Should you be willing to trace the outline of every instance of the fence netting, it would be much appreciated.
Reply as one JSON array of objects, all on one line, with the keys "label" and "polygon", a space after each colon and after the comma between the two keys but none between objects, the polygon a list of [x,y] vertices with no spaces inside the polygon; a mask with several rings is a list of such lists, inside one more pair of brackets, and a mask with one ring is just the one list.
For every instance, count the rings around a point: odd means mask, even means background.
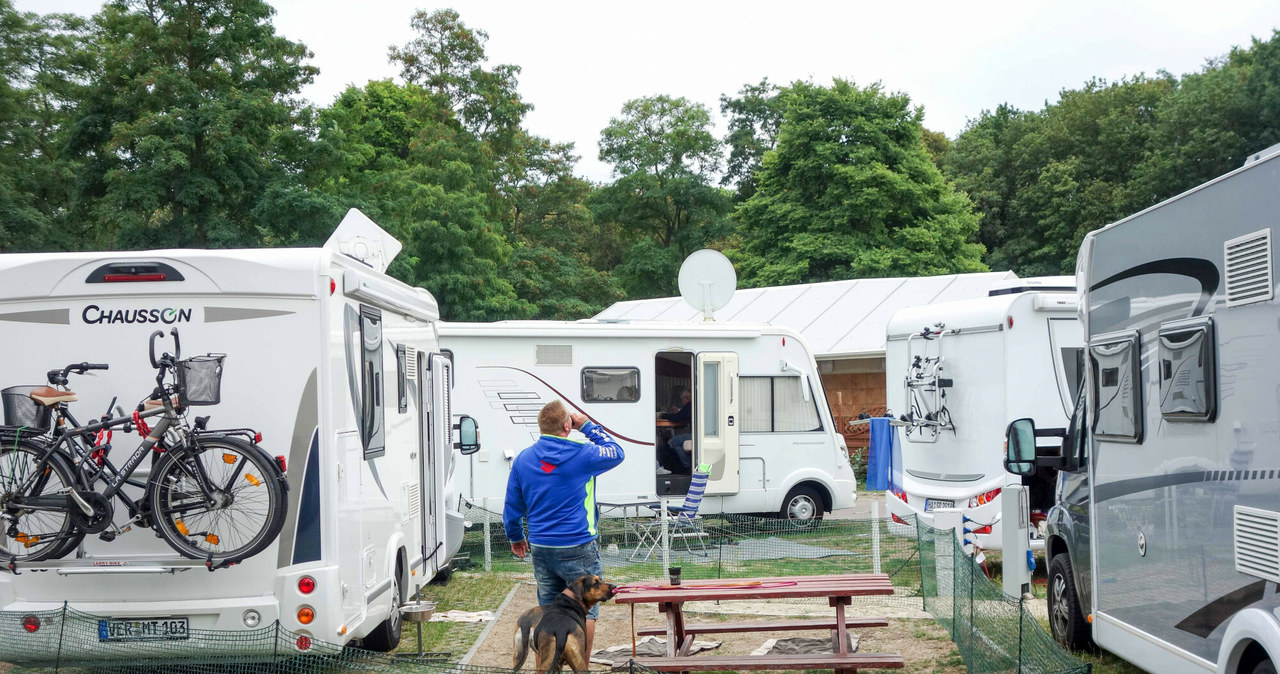
[{"label": "fence netting", "polygon": [[[597,524],[605,577],[616,583],[665,580],[669,567],[679,567],[684,580],[884,572],[895,586],[893,595],[854,598],[853,609],[894,619],[934,619],[950,633],[968,671],[976,673],[1068,674],[1089,672],[1089,667],[1058,646],[1020,600],[1004,594],[957,543],[953,532],[888,518],[831,519],[800,525],[770,518],[703,516],[694,523],[660,522],[650,511],[603,518]],[[189,638],[178,641],[114,642],[101,638],[99,617],[66,607],[44,612],[0,612],[0,661],[14,663],[13,672],[81,671],[132,672],[148,669],[182,674],[383,671],[477,674],[507,670],[458,664],[461,653],[446,654],[434,660],[378,653],[322,642],[273,625],[242,631],[191,630]],[[469,527],[454,567],[480,573],[532,574],[532,565],[513,556],[498,513],[464,502],[463,513]],[[812,604],[815,611],[827,605],[825,600],[787,600],[781,604]],[[653,672],[641,663],[631,663],[630,672]],[[407,625],[402,649],[412,645],[413,637]],[[715,611],[732,611],[733,602],[723,602]],[[752,606],[751,613],[767,613],[769,607]],[[31,618],[39,621],[38,629],[30,630]]]}]

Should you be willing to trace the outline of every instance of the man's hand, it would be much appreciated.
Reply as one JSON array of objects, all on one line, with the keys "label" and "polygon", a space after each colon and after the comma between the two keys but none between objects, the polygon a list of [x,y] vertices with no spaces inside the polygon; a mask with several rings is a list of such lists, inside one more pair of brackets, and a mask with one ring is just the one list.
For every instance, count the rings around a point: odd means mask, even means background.
[{"label": "man's hand", "polygon": [[586,415],[575,412],[570,412],[570,416],[571,424],[574,429],[580,429],[584,423],[585,423],[589,420]]},{"label": "man's hand", "polygon": [[512,553],[519,559],[523,560],[529,551],[529,544],[527,540],[516,542],[511,544]]}]

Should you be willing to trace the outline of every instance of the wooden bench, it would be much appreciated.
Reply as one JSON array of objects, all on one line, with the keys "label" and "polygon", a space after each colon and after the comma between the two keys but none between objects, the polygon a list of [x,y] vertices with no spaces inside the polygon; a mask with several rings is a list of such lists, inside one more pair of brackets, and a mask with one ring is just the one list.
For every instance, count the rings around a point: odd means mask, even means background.
[{"label": "wooden bench", "polygon": [[[836,628],[836,621],[831,618],[792,621],[729,623],[707,623],[685,624],[684,629],[687,634],[713,634],[788,631],[832,630]],[[845,623],[847,628],[857,628],[884,627],[888,625],[887,618],[875,617],[865,618],[847,617]],[[667,625],[654,625],[642,627],[636,631],[638,636],[663,635],[667,633]]]},{"label": "wooden bench", "polygon": [[679,672],[692,671],[794,670],[824,669],[842,672],[868,668],[901,668],[905,665],[900,654],[861,653],[851,653],[846,655],[830,654],[799,654],[754,656],[750,655],[668,657],[645,657],[634,660],[639,664],[661,671]]}]

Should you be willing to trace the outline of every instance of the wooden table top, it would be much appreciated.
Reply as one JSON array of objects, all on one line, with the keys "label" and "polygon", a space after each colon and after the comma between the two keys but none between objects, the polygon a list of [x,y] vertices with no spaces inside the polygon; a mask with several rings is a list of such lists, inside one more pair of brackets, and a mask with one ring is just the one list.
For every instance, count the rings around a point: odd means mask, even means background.
[{"label": "wooden table top", "polygon": [[893,594],[894,589],[887,574],[868,574],[835,575],[742,579],[689,580],[678,586],[662,585],[644,586],[662,589],[644,589],[621,592],[614,597],[615,602],[621,604],[656,603],[670,603],[694,601],[734,600],[781,598],[843,597]]}]

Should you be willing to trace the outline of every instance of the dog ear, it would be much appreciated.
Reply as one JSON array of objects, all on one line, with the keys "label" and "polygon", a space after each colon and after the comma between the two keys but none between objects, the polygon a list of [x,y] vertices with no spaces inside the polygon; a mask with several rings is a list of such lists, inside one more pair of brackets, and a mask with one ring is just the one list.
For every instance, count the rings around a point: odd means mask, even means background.
[{"label": "dog ear", "polygon": [[576,579],[568,586],[571,592],[578,600],[582,601],[586,599],[588,589],[593,578],[592,576],[584,575]]}]

